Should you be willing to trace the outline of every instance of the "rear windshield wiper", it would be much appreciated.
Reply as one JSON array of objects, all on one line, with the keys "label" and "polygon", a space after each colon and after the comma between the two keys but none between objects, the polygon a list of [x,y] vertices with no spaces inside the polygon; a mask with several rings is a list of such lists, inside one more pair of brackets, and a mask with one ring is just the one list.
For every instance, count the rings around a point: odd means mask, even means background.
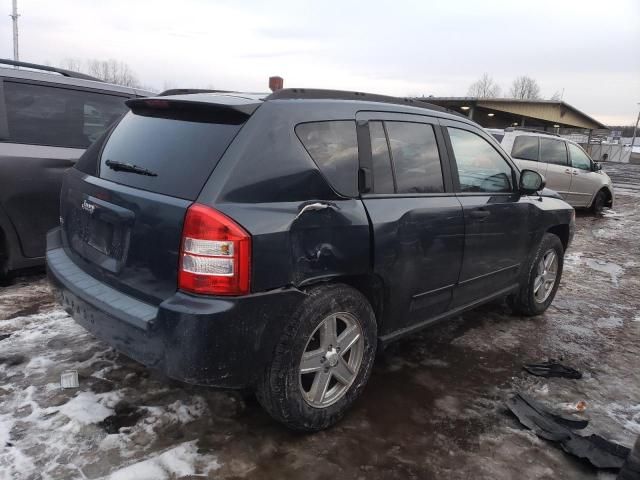
[{"label": "rear windshield wiper", "polygon": [[158,175],[150,170],[131,164],[110,160],[106,160],[105,165],[114,170],[115,171],[120,171],[155,177]]}]

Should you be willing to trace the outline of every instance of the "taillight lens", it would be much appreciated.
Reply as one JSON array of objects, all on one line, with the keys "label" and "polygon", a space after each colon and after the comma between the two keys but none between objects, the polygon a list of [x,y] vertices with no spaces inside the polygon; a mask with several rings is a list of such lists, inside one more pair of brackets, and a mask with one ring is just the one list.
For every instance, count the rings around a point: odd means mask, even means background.
[{"label": "taillight lens", "polygon": [[250,292],[250,273],[251,237],[244,229],[228,217],[212,208],[199,204],[193,204],[187,211],[183,228],[178,285],[181,290],[201,294],[224,295],[242,295]]}]

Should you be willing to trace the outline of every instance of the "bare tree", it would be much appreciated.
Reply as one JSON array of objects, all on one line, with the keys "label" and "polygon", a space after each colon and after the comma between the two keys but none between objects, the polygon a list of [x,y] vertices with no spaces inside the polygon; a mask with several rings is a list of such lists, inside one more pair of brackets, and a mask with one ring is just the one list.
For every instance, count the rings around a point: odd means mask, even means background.
[{"label": "bare tree", "polygon": [[515,79],[511,87],[510,92],[512,98],[521,99],[540,99],[540,88],[536,80],[530,77],[524,76],[520,76]]},{"label": "bare tree", "polygon": [[65,58],[61,63],[61,67],[67,70],[73,71],[76,72],[84,72],[82,61],[78,59],[72,58]]},{"label": "bare tree", "polygon": [[89,60],[87,64],[88,68],[88,73],[107,82],[130,87],[139,87],[140,83],[136,75],[130,67],[126,63],[112,59],[107,60]]},{"label": "bare tree", "polygon": [[141,84],[134,71],[124,62],[113,59],[105,60],[94,59],[85,61],[77,58],[66,58],[61,63],[61,67],[69,70],[88,74],[110,83],[136,88],[141,88]]},{"label": "bare tree", "polygon": [[482,98],[494,98],[499,96],[501,90],[498,84],[486,73],[480,78],[480,79],[472,84],[469,88],[468,92],[468,96]]},{"label": "bare tree", "polygon": [[562,101],[563,97],[563,91],[556,91],[550,98],[550,100],[555,101]]}]

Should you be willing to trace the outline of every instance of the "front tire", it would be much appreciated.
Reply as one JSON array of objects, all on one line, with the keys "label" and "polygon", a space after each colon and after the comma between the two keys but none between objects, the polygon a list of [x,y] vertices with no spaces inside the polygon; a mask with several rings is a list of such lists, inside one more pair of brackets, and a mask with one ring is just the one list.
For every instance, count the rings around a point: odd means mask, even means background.
[{"label": "front tire", "polygon": [[357,290],[342,284],[328,284],[311,289],[285,329],[270,362],[257,386],[257,398],[266,411],[276,420],[295,430],[309,432],[322,430],[337,423],[361,393],[370,375],[376,353],[377,329],[374,313],[367,299]]},{"label": "front tire", "polygon": [[540,315],[547,309],[552,302],[559,286],[563,268],[564,252],[564,247],[558,236],[550,233],[545,233],[538,247],[532,256],[525,271],[519,292],[510,297],[509,302],[514,312],[528,316]]},{"label": "front tire", "polygon": [[592,204],[592,209],[593,213],[597,215],[601,215],[607,202],[607,195],[605,191],[601,190],[596,194]]}]

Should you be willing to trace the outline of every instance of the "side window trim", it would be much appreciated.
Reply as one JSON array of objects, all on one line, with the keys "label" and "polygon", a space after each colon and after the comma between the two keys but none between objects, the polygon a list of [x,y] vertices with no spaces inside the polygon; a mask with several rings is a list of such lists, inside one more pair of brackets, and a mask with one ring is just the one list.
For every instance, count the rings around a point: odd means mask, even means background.
[{"label": "side window trim", "polygon": [[[385,121],[403,121],[413,123],[429,124],[433,126],[440,158],[440,162],[443,180],[444,192],[432,193],[392,193],[376,194],[372,191],[368,192],[361,191],[361,196],[375,198],[400,197],[433,197],[452,196],[456,195],[450,157],[446,143],[446,138],[443,134],[440,117],[405,113],[406,112],[372,111],[364,110],[356,113],[356,123],[358,127],[358,143],[360,168],[370,169],[371,175],[373,175],[373,164],[371,152],[369,122],[376,121],[382,122],[384,126]],[[388,135],[384,127],[390,159],[392,156]],[[394,182],[394,189],[397,190],[392,158],[392,173]],[[372,184],[375,185],[375,177]]]},{"label": "side window trim", "polygon": [[492,196],[500,195],[503,196],[512,196],[516,191],[516,187],[519,183],[520,174],[520,170],[504,151],[502,148],[496,148],[497,143],[494,138],[471,125],[456,121],[444,119],[440,122],[449,156],[449,163],[452,173],[455,194],[459,196],[471,196],[486,195],[490,193],[488,192],[462,192],[459,179],[459,174],[452,145],[449,134],[447,130],[448,127],[461,129],[477,135],[487,141],[507,164],[510,168],[512,172],[512,180],[514,187],[514,191],[510,192],[490,192]]},{"label": "side window trim", "polygon": [[386,121],[381,121],[386,143],[387,145],[387,149],[390,161],[392,181],[393,181],[394,193],[396,196],[398,193],[398,186],[396,176],[396,166],[394,161],[393,152],[389,138],[389,135],[387,130]]}]

